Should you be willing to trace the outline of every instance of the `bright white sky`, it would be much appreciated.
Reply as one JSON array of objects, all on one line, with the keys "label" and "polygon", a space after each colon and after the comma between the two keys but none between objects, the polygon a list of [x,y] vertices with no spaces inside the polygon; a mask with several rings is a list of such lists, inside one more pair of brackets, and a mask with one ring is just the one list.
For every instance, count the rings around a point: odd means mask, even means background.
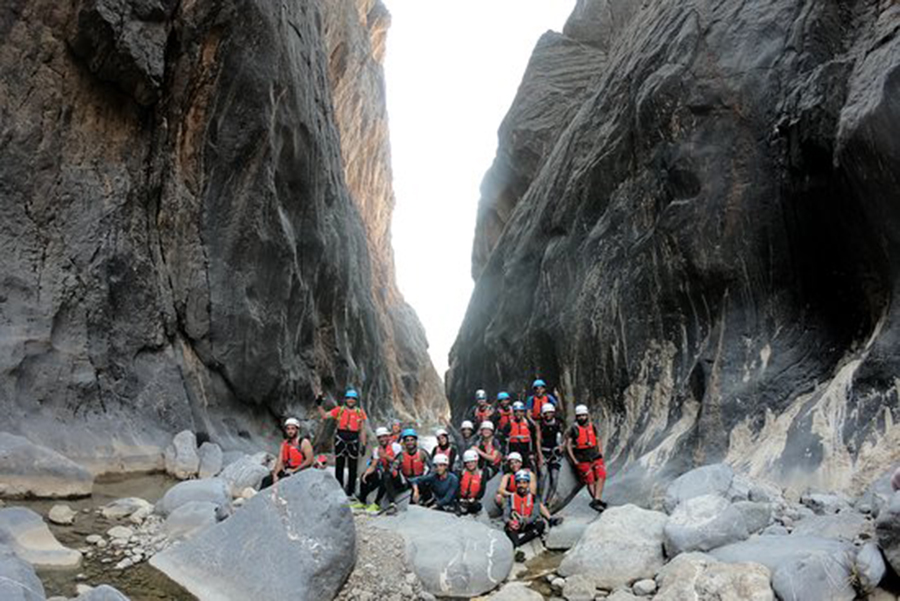
[{"label": "bright white sky", "polygon": [[399,287],[424,324],[429,340],[431,357],[442,378],[447,367],[447,357],[465,313],[473,285],[470,274],[471,252],[480,182],[495,156],[498,128],[513,99],[535,43],[548,28],[560,32],[576,0],[462,0],[439,2],[432,0],[384,0],[392,15],[385,65],[396,205],[393,222],[393,242]]}]

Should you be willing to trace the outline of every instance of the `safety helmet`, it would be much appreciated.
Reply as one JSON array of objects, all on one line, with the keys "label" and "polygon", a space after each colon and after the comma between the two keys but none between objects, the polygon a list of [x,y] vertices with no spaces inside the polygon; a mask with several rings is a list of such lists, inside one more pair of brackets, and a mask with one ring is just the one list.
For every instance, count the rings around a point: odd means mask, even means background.
[{"label": "safety helmet", "polygon": [[556,409],[556,408],[553,404],[548,402],[548,403],[543,404],[541,411],[542,414],[551,413],[555,413]]},{"label": "safety helmet", "polygon": [[510,399],[510,395],[506,392],[504,391],[498,393],[497,398],[498,401],[506,400]]},{"label": "safety helmet", "polygon": [[438,454],[434,457],[433,462],[436,465],[449,465],[449,459],[446,455],[442,454]]},{"label": "safety helmet", "polygon": [[528,471],[522,470],[518,470],[515,475],[515,482],[531,482],[531,475]]},{"label": "safety helmet", "polygon": [[478,453],[474,450],[470,449],[465,451],[463,455],[463,459],[464,463],[474,461],[478,461],[479,457]]},{"label": "safety helmet", "polygon": [[475,395],[476,400],[487,400],[487,394],[485,390],[483,389],[480,389],[476,390]]},{"label": "safety helmet", "polygon": [[357,391],[352,388],[348,388],[344,395],[344,398],[348,398],[359,399],[359,395]]},{"label": "safety helmet", "polygon": [[494,430],[494,426],[493,422],[489,421],[483,421],[480,425],[479,430],[481,430],[488,429],[492,431]]},{"label": "safety helmet", "polygon": [[444,435],[442,436],[449,436],[447,430],[443,428],[440,428],[436,430],[435,435],[437,437]]},{"label": "safety helmet", "polygon": [[520,462],[523,462],[523,458],[521,454],[517,452],[511,452],[507,457],[507,462],[511,461],[516,460]]},{"label": "safety helmet", "polygon": [[396,419],[396,418],[392,420],[392,425],[402,425],[402,421],[400,419]]},{"label": "safety helmet", "polygon": [[535,379],[532,385],[532,388],[543,387],[547,388],[546,387],[546,382],[542,379]]},{"label": "safety helmet", "polygon": [[412,437],[417,439],[418,437],[416,430],[413,428],[406,428],[408,429],[404,429],[401,433],[401,439],[405,439],[408,437]]},{"label": "safety helmet", "polygon": [[517,401],[512,404],[512,407],[513,411],[525,411],[526,409],[525,405],[522,401]]},{"label": "safety helmet", "polygon": [[390,431],[385,427],[378,427],[375,432],[376,438],[378,438],[384,436],[388,436],[390,435]]},{"label": "safety helmet", "polygon": [[575,414],[576,416],[581,415],[589,415],[589,411],[586,405],[580,404],[575,407]]},{"label": "safety helmet", "polygon": [[286,428],[289,426],[293,426],[298,428],[299,430],[300,426],[300,423],[298,419],[291,417],[292,418],[287,418],[284,423],[284,427]]},{"label": "safety helmet", "polygon": [[473,423],[469,420],[464,420],[461,425],[460,429],[467,429],[474,430],[474,426]]}]

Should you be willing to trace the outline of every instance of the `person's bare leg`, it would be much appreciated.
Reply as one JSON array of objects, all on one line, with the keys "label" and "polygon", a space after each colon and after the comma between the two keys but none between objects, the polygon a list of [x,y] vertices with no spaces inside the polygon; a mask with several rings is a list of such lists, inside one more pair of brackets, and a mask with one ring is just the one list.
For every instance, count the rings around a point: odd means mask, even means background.
[{"label": "person's bare leg", "polygon": [[599,500],[601,499],[605,483],[605,478],[599,478],[595,484],[595,498]]}]

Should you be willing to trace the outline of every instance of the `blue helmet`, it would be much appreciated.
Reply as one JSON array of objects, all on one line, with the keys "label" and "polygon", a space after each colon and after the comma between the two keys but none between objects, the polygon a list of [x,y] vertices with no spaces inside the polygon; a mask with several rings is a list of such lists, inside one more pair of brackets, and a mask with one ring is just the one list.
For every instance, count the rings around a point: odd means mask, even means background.
[{"label": "blue helmet", "polygon": [[497,396],[497,400],[499,401],[506,400],[510,399],[510,395],[507,392],[503,391],[505,392],[499,392]]},{"label": "blue helmet", "polygon": [[359,394],[355,389],[351,388],[349,388],[345,393],[344,398],[348,398],[359,399]]},{"label": "blue helmet", "polygon": [[546,383],[544,380],[540,379],[535,379],[532,385],[533,388],[541,387],[545,387],[546,389]]},{"label": "blue helmet", "polygon": [[514,477],[516,482],[530,482],[531,476],[529,472],[524,470],[519,470]]},{"label": "blue helmet", "polygon": [[408,429],[404,429],[401,433],[401,439],[404,439],[408,437],[418,438],[417,431],[413,428],[406,428]]}]

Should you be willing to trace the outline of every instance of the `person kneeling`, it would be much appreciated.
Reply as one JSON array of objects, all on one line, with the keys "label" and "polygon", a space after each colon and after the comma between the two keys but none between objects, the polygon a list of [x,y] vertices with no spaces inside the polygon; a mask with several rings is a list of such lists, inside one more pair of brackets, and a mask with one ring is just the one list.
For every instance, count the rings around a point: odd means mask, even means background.
[{"label": "person kneeling", "polygon": [[[515,475],[516,492],[509,497],[504,512],[505,531],[515,547],[519,547],[542,535],[548,523],[553,527],[561,522],[561,518],[553,518],[538,496],[532,493],[529,486],[532,476],[530,472],[520,471]],[[542,518],[547,519],[546,524]]]},{"label": "person kneeling", "polygon": [[449,458],[445,455],[439,454],[433,458],[434,471],[424,476],[412,478],[410,482],[413,488],[412,503],[422,505],[431,506],[435,509],[443,511],[455,511],[459,482],[457,476],[449,471]]},{"label": "person kneeling", "polygon": [[459,515],[469,514],[473,515],[479,513],[482,508],[481,500],[485,492],[485,481],[483,472],[478,468],[479,456],[476,451],[469,449],[463,455],[464,469],[460,476],[458,511]]}]

